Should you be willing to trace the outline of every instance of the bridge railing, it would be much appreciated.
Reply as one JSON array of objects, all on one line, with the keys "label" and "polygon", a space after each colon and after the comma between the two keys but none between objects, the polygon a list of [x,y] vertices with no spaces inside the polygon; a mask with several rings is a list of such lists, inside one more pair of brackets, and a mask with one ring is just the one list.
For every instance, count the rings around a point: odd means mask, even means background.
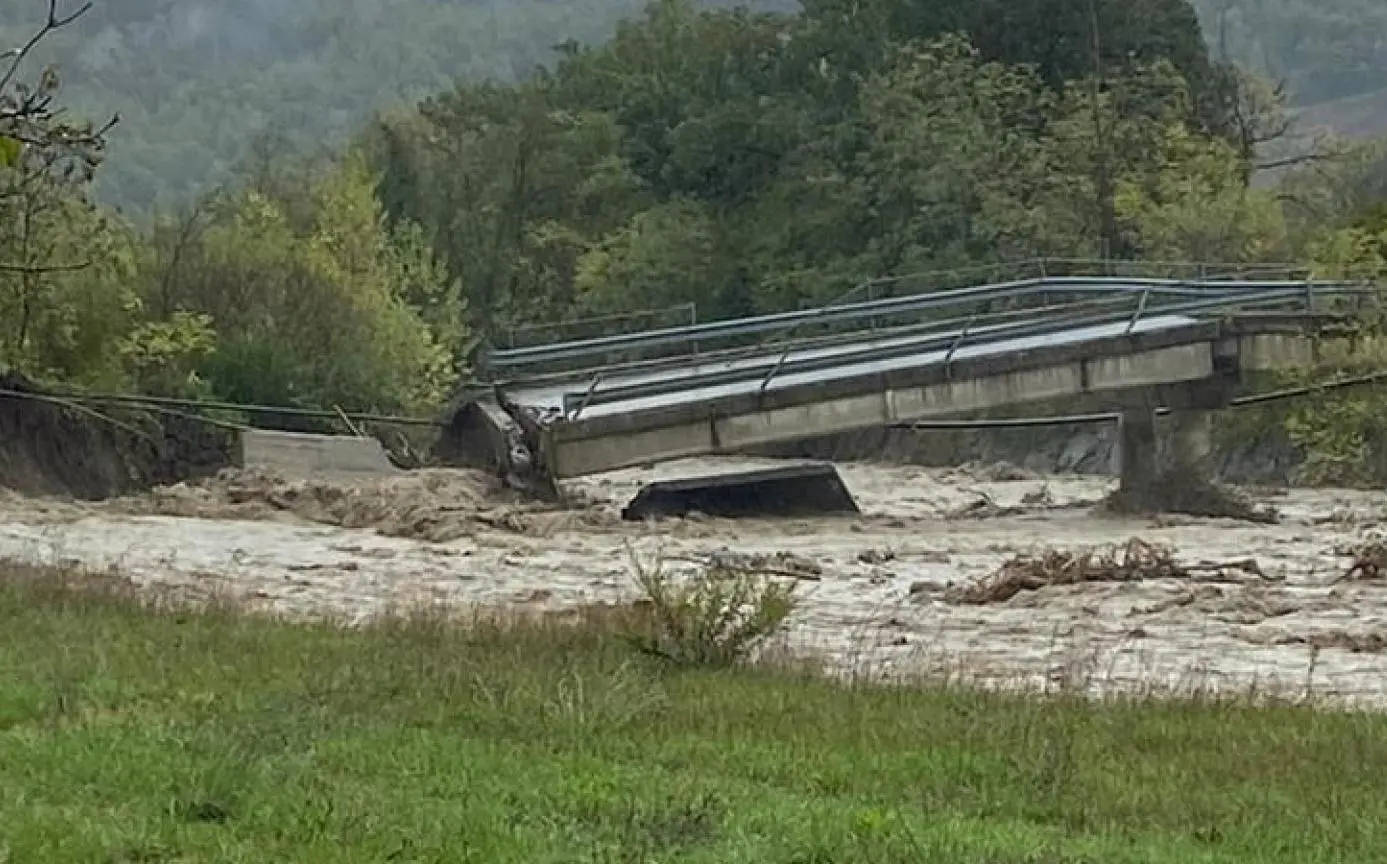
[{"label": "bridge railing", "polygon": [[510,327],[497,334],[502,343],[495,347],[501,352],[542,345],[696,324],[698,320],[697,303],[688,302],[665,307],[604,315],[579,317]]},{"label": "bridge railing", "polygon": [[[971,347],[1008,340],[1035,339],[1102,325],[1118,325],[1117,333],[1129,333],[1159,316],[1178,319],[1234,311],[1304,310],[1316,300],[1302,283],[1279,282],[1212,292],[1200,286],[1149,283],[1147,290],[1092,295],[1073,301],[1039,305],[1025,305],[984,311],[975,306],[955,309],[952,315],[916,325],[881,331],[870,339],[832,344],[811,340],[786,347],[778,353],[762,349],[757,355],[649,372],[635,377],[628,368],[623,378],[614,382],[611,369],[596,373],[561,397],[565,415],[574,420],[589,406],[754,380],[762,393],[778,379],[797,374],[932,353],[948,367],[959,352]],[[1343,286],[1328,295],[1328,299],[1357,299],[1362,293],[1357,286]]]},{"label": "bridge railing", "polygon": [[[849,300],[812,309],[628,333],[489,352],[484,365],[492,378],[526,378],[569,377],[594,369],[625,370],[660,367],[672,361],[727,359],[749,353],[827,343],[845,336],[859,340],[864,332],[885,337],[907,327],[933,324],[962,314],[983,316],[997,312],[1079,304],[1098,298],[1142,298],[1141,307],[1159,308],[1174,299],[1219,297],[1221,303],[1267,302],[1266,292],[1274,292],[1279,302],[1310,309],[1320,300],[1345,297],[1364,288],[1356,283],[1304,280],[1235,278],[1246,274],[1225,269],[1204,280],[1115,276],[1045,276],[945,290],[911,290],[892,296]],[[904,285],[909,276],[875,283],[884,290]],[[1056,267],[1055,261],[1033,266]],[[1214,265],[1199,265],[1209,274]]]}]

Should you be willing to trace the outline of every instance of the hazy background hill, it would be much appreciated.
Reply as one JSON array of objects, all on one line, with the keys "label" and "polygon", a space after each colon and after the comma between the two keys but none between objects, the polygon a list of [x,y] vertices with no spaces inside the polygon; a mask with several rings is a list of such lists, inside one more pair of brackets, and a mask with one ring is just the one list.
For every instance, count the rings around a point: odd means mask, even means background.
[{"label": "hazy background hill", "polygon": [[[644,0],[235,0],[97,0],[89,15],[48,44],[42,59],[61,62],[72,103],[93,112],[119,111],[123,119],[99,188],[104,199],[138,211],[180,200],[224,178],[259,133],[272,133],[280,145],[302,151],[336,143],[375,108],[417,99],[445,88],[456,78],[514,80],[553,58],[553,46],[567,39],[598,41],[610,34],[617,21],[640,11]],[[1381,89],[1387,76],[1387,4],[1379,0],[1195,0],[1215,57],[1227,56],[1274,77],[1284,78],[1313,121],[1359,135],[1384,132]],[[42,19],[44,0],[0,0],[0,44],[15,44]],[[759,0],[758,8],[795,8],[795,0]]]},{"label": "hazy background hill", "polygon": [[1387,135],[1387,3],[1380,0],[1194,0],[1215,58],[1230,58],[1272,80],[1285,80],[1305,125],[1329,128],[1350,138]]}]

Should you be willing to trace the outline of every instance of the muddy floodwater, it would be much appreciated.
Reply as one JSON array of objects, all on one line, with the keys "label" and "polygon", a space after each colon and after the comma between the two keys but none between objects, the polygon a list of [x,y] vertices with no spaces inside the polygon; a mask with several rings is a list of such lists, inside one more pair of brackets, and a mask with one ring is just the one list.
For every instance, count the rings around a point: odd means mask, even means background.
[{"label": "muddy floodwater", "polygon": [[[985,686],[1069,686],[1096,692],[1252,691],[1367,706],[1387,703],[1387,582],[1342,580],[1351,546],[1376,536],[1387,502],[1382,493],[1298,490],[1249,496],[1280,511],[1279,525],[1185,518],[1122,519],[1094,512],[1113,481],[1089,477],[1039,477],[995,468],[931,469],[851,464],[839,466],[863,513],[849,518],[733,521],[693,517],[645,525],[622,523],[617,512],[644,481],[770,464],[752,459],[704,459],[590,478],[571,487],[583,505],[561,513],[503,502],[467,472],[427,471],[374,481],[298,483],[245,474],[96,505],[0,496],[0,559],[118,570],[138,583],[233,595],[287,614],[340,614],[356,620],[422,602],[553,608],[633,599],[630,555],[671,568],[695,568],[719,552],[788,554],[803,601],[788,637],[794,648],[822,657],[833,669],[880,675],[945,674]],[[1124,543],[1133,538],[1170,547],[1194,575],[1025,590],[1004,602],[957,603],[956,588],[986,577],[1014,555],[1048,547],[1070,549]],[[1219,569],[1218,563],[1247,559],[1261,572]]]}]

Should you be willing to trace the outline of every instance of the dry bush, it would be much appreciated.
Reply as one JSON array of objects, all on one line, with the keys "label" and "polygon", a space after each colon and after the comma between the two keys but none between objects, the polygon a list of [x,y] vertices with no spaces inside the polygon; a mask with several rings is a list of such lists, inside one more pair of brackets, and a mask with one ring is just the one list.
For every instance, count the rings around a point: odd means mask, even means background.
[{"label": "dry bush", "polygon": [[725,666],[740,662],[781,629],[796,607],[795,583],[757,569],[734,567],[715,562],[684,578],[674,577],[664,571],[662,557],[647,565],[631,554],[634,577],[644,594],[643,615],[633,620],[630,637],[642,651],[683,664]]},{"label": "dry bush", "polygon": [[1075,551],[1046,549],[1038,553],[1017,555],[1005,563],[991,575],[975,582],[950,589],[944,597],[950,602],[969,605],[980,605],[1005,602],[1023,591],[1032,591],[1051,586],[1098,582],[1124,582],[1188,576],[1188,570],[1175,562],[1172,550],[1134,538],[1122,546],[1089,548]]}]

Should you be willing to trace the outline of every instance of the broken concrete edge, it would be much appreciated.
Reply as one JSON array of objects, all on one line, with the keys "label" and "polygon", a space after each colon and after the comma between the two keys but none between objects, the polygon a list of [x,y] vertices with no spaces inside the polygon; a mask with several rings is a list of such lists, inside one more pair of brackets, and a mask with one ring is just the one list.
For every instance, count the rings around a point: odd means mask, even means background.
[{"label": "broken concrete edge", "polygon": [[287,475],[348,474],[388,475],[400,473],[401,469],[393,463],[382,443],[376,438],[256,429],[244,429],[239,433],[235,456],[237,464],[244,468],[263,468]]},{"label": "broken concrete edge", "polygon": [[494,473],[505,486],[528,498],[549,503],[561,503],[562,495],[556,476],[547,469],[540,433],[541,418],[525,416],[526,409],[509,399],[500,385],[495,385],[491,394],[477,393],[452,405],[442,422],[443,430],[434,454],[446,464],[473,468]]},{"label": "broken concrete edge", "polygon": [[631,521],[684,516],[693,513],[726,518],[781,517],[820,515],[857,515],[861,510],[832,463],[799,463],[771,468],[730,472],[654,482],[644,485],[621,512],[622,520]]}]

